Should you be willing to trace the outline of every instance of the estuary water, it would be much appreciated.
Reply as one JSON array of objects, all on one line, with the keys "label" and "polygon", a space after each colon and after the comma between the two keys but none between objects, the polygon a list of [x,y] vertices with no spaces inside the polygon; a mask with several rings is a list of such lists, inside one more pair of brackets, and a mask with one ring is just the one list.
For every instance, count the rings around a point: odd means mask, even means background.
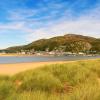
[{"label": "estuary water", "polygon": [[8,57],[0,57],[0,64],[5,64],[18,63],[22,63],[35,62],[42,62],[55,61],[73,61],[78,60],[91,59],[100,58],[100,56],[20,56],[22,57],[16,56],[10,56]]}]

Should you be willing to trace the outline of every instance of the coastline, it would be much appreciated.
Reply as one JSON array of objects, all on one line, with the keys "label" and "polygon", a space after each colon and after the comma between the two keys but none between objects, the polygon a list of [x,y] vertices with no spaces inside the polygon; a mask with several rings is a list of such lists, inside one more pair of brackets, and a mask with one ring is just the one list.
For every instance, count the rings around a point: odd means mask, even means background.
[{"label": "coastline", "polygon": [[[46,57],[47,56],[56,56],[54,55],[45,55],[41,54],[43,55],[39,55],[33,54],[34,55],[28,54],[22,54],[10,53],[4,54],[0,53],[0,57],[15,57],[13,56],[18,57],[22,57],[31,56],[29,57],[36,56],[42,56]],[[99,55],[100,57],[100,54],[95,55],[89,54],[91,55],[78,55],[81,56],[98,56]],[[75,56],[74,54],[73,56]],[[58,56],[59,56],[59,55],[58,54]],[[69,56],[70,56],[70,55],[69,54]],[[77,56],[77,55],[76,54],[76,56]]]},{"label": "coastline", "polygon": [[8,53],[10,54],[0,54],[0,57],[5,57],[16,56],[20,56],[18,57],[23,56],[35,56],[33,55],[23,54],[19,54],[13,53],[15,54]]},{"label": "coastline", "polygon": [[[0,75],[9,75],[10,76],[21,72],[29,70],[38,68],[42,67],[46,65],[55,64],[59,64],[71,62],[71,61],[58,61],[54,62],[53,61],[49,62],[37,62],[25,63],[21,63],[7,64],[0,64]],[[72,62],[73,62],[74,61],[72,61]]]},{"label": "coastline", "polygon": [[30,56],[28,57],[37,56],[45,56],[43,57],[50,56],[56,56],[54,55],[36,55],[32,54],[34,55],[28,54],[21,54],[11,53],[13,54],[9,53],[7,54],[0,54],[0,57],[23,57]]},{"label": "coastline", "polygon": [[88,61],[96,60],[98,59],[86,59],[88,60],[84,59],[86,60],[82,60],[70,61],[58,61],[52,62],[54,61],[48,62],[36,62],[26,63],[22,63],[8,64],[0,64],[0,75],[6,75],[11,76],[16,74],[22,72],[29,70],[35,70],[33,69],[44,67],[45,65],[58,64],[68,63],[80,61],[85,61],[90,60]]}]

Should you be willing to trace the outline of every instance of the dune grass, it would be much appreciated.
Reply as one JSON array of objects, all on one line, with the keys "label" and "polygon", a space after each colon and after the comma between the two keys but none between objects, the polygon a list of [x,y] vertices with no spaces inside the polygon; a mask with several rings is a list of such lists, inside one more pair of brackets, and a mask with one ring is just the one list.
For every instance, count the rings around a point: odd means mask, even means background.
[{"label": "dune grass", "polygon": [[0,76],[0,100],[100,100],[100,59],[95,60],[79,61],[61,64],[57,64],[46,66],[42,67],[44,68],[39,68],[37,69],[24,72],[18,74],[11,77],[5,76]]}]

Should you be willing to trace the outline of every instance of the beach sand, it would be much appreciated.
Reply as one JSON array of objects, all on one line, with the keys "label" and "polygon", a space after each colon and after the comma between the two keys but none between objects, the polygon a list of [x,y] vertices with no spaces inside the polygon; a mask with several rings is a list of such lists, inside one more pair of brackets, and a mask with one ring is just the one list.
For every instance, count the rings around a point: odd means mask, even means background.
[{"label": "beach sand", "polygon": [[40,67],[42,67],[46,65],[55,64],[60,64],[68,62],[66,61],[57,61],[55,62],[37,62],[27,63],[23,63],[9,64],[0,64],[0,75],[13,75],[18,73],[21,72],[28,70],[33,69]]},{"label": "beach sand", "polygon": [[22,54],[11,53],[5,54],[0,53],[0,57],[4,57],[15,56],[34,56],[34,55]]},{"label": "beach sand", "polygon": [[11,76],[21,72],[29,70],[38,68],[43,67],[46,65],[55,64],[60,64],[74,62],[81,61],[85,61],[89,60],[87,61],[97,60],[95,59],[87,59],[87,60],[83,60],[69,61],[61,61],[47,62],[35,62],[27,63],[23,63],[9,64],[0,64],[0,75],[7,75]]}]

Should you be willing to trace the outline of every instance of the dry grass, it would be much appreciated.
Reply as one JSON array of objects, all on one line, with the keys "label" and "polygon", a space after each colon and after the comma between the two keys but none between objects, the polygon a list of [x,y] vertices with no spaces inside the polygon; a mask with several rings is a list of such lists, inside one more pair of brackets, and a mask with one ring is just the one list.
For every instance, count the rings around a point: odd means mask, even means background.
[{"label": "dry grass", "polygon": [[22,72],[11,77],[5,76],[1,76],[0,79],[0,100],[100,100],[100,59],[95,60],[79,61],[61,64],[57,64],[47,65],[43,67],[28,71],[24,72]]}]

